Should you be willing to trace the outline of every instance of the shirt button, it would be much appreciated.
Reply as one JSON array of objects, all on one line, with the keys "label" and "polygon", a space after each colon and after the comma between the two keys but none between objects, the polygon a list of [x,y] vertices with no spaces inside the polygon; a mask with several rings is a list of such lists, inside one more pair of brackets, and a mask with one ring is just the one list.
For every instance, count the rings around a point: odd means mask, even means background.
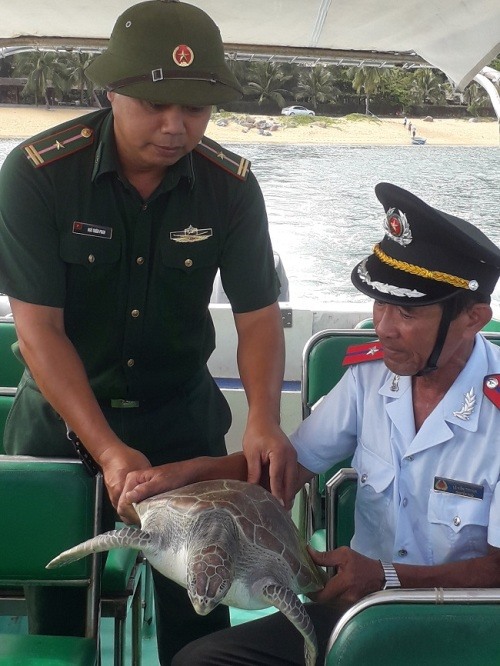
[{"label": "shirt button", "polygon": [[368,477],[369,476],[365,473],[366,474],[362,474],[361,479],[360,478],[361,483],[365,483],[367,481]]},{"label": "shirt button", "polygon": [[142,210],[145,211],[147,210],[148,206],[148,204],[146,203],[142,205]]},{"label": "shirt button", "polygon": [[139,266],[140,265],[144,264],[145,258],[141,256],[140,256],[136,258],[136,262]]},{"label": "shirt button", "polygon": [[406,549],[401,549],[398,551],[398,555],[401,557],[406,557],[407,555],[408,554]]},{"label": "shirt button", "polygon": [[184,263],[186,267],[191,267],[193,265],[193,261],[190,259],[186,259]]},{"label": "shirt button", "polygon": [[456,527],[460,526],[461,522],[461,518],[459,516],[455,516],[453,519],[453,523]]},{"label": "shirt button", "polygon": [[410,462],[414,460],[414,456],[412,455],[410,455],[405,458],[405,461],[406,459],[409,463]]},{"label": "shirt button", "polygon": [[128,367],[133,367],[135,363],[135,360],[131,358],[132,359],[128,359],[127,364]]},{"label": "shirt button", "polygon": [[91,253],[88,257],[88,262],[90,263],[94,263],[95,261],[95,256],[92,254]]},{"label": "shirt button", "polygon": [[135,309],[131,311],[131,315],[134,319],[135,318],[139,317],[140,314],[139,310]]},{"label": "shirt button", "polygon": [[402,506],[405,507],[406,507],[408,503],[408,499],[406,498],[404,498],[402,502]]}]

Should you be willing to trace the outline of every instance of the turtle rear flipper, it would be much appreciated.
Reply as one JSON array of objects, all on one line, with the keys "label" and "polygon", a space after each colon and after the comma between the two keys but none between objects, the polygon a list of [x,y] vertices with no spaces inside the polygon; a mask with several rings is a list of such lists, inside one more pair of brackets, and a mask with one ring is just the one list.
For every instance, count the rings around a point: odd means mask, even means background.
[{"label": "turtle rear flipper", "polygon": [[153,539],[149,533],[134,527],[127,527],[120,529],[107,532],[86,541],[72,548],[65,551],[49,562],[46,566],[47,569],[55,568],[83,558],[95,552],[103,552],[118,548],[131,548],[144,551],[145,555],[150,550]]},{"label": "turtle rear flipper", "polygon": [[262,594],[268,603],[282,612],[304,637],[304,644],[305,660],[306,666],[315,666],[317,657],[317,641],[314,627],[304,605],[292,590],[282,585],[274,583],[264,585]]}]

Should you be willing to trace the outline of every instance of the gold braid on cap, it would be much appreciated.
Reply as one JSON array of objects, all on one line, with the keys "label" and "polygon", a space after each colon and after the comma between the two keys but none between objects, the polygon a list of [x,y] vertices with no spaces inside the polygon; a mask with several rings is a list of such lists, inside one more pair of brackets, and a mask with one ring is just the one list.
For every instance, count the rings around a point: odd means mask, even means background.
[{"label": "gold braid on cap", "polygon": [[397,260],[385,254],[378,244],[373,247],[373,252],[380,261],[394,268],[423,278],[446,283],[458,288],[468,289],[473,291],[477,290],[479,285],[476,280],[469,280],[438,271],[433,271],[405,262]]}]

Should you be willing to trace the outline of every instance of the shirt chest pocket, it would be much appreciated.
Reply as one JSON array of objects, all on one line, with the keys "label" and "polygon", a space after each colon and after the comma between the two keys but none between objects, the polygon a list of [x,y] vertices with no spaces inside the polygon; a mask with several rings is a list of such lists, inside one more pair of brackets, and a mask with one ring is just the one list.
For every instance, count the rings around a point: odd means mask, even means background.
[{"label": "shirt chest pocket", "polygon": [[78,265],[86,267],[90,270],[118,262],[121,255],[121,246],[119,242],[112,239],[88,237],[77,235],[66,235],[61,238],[60,245],[60,256],[68,264]]},{"label": "shirt chest pocket", "polygon": [[[216,269],[218,265],[218,248],[214,237],[196,236],[190,237],[186,235],[176,241],[169,239],[162,243],[161,252],[161,258],[163,265],[167,268],[174,268],[189,274],[199,269],[211,268]],[[199,237],[199,241],[194,239]]]},{"label": "shirt chest pocket", "polygon": [[441,492],[431,491],[429,499],[428,518],[430,523],[443,525],[447,525],[456,534],[468,526],[478,526],[487,527],[489,520],[489,511],[492,494],[485,489],[484,495],[482,500],[465,497],[460,495]]},{"label": "shirt chest pocket", "polygon": [[367,492],[373,492],[376,494],[383,493],[390,485],[393,481],[395,475],[393,466],[362,445],[357,447],[352,463],[358,474],[358,489],[371,489]]}]

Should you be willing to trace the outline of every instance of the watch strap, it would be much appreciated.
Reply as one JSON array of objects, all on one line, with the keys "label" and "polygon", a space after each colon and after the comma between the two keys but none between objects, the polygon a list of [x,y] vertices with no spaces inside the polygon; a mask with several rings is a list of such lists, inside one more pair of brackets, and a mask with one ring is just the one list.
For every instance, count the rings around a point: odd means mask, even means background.
[{"label": "watch strap", "polygon": [[401,584],[397,573],[393,565],[393,564],[380,561],[384,572],[385,581],[382,590],[390,589],[401,588]]}]

